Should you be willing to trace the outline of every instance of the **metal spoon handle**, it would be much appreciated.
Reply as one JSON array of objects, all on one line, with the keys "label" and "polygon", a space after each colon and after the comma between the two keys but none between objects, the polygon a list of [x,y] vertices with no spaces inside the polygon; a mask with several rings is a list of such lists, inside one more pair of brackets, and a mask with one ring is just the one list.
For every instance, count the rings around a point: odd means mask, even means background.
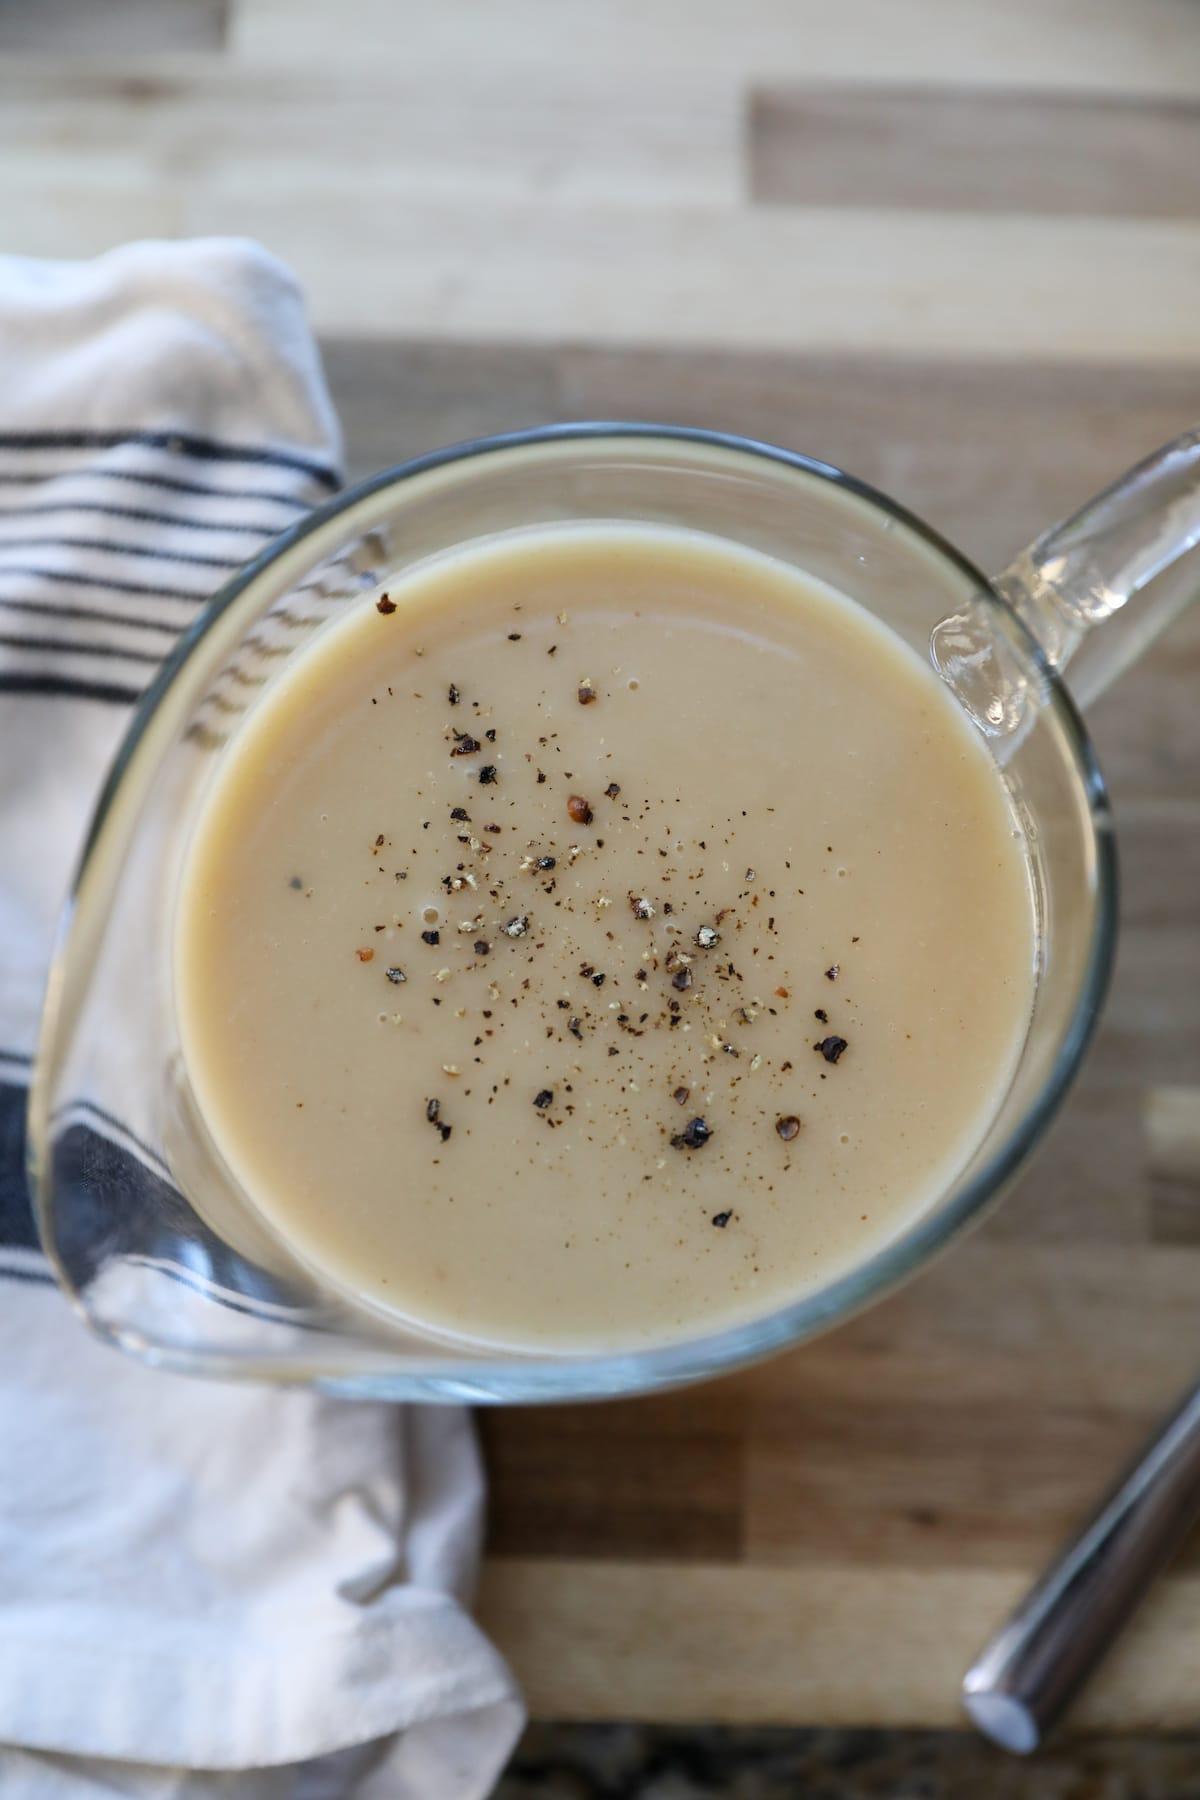
[{"label": "metal spoon handle", "polygon": [[1200,1387],[1192,1391],[1147,1444],[1079,1535],[1061,1553],[971,1667],[963,1681],[963,1703],[977,1727],[1001,1747],[1023,1754],[1035,1749],[1118,1634],[1154,1577],[1172,1557],[1200,1513]]}]

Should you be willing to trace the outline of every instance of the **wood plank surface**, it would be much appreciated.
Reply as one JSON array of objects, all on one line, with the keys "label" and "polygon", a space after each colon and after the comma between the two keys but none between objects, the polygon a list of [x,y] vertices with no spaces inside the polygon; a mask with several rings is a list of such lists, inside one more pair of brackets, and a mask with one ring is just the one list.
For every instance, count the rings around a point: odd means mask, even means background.
[{"label": "wood plank surface", "polygon": [[[957,1669],[1200,1363],[1199,1262],[1177,1253],[1200,1221],[1200,741],[1195,700],[1200,663],[1200,612],[1184,617],[1093,716],[1114,793],[1125,861],[1123,944],[1111,1004],[1085,1075],[1032,1171],[974,1238],[889,1302],[834,1335],[765,1366],[697,1390],[598,1408],[518,1409],[483,1418],[493,1488],[487,1613],[523,1672],[539,1716],[953,1723]],[[363,463],[378,467],[432,442],[546,418],[624,415],[720,424],[823,452],[901,497],[989,567],[999,567],[1022,541],[1200,412],[1200,366],[1114,372],[1042,365],[613,349],[371,344],[343,338],[324,347],[335,395]],[[1092,1696],[1084,1720],[1124,1729],[1189,1723],[1191,1651],[1166,1685],[1149,1674],[1133,1643]],[[1150,1604],[1145,1631],[1175,1632],[1183,1620],[1169,1584]],[[628,1652],[643,1593],[652,1594],[658,1626],[643,1654]],[[815,1627],[798,1594],[837,1607],[835,1632]],[[931,1606],[939,1654],[927,1656],[914,1591]],[[696,1613],[715,1605],[724,1596],[693,1652]],[[945,1578],[937,1599],[916,1578]],[[716,1672],[732,1664],[742,1673],[722,1687]]]},{"label": "wood plank surface", "polygon": [[398,67],[449,87],[466,70],[487,62],[498,82],[519,83],[530,70],[567,73],[583,62],[619,87],[632,68],[675,80],[681,69],[718,75],[733,84],[767,80],[853,82],[871,86],[906,81],[1034,87],[1051,92],[1090,91],[1194,99],[1200,88],[1200,49],[1190,0],[1005,0],[851,0],[833,7],[824,0],[742,0],[732,11],[726,0],[605,0],[601,6],[589,0],[510,0],[500,9],[483,0],[451,0],[435,7],[408,0],[345,0],[337,8],[294,0],[235,0],[229,33],[234,54],[255,64],[277,62],[325,71],[377,64],[381,45],[392,45]]},{"label": "wood plank surface", "polygon": [[1195,219],[1200,213],[1200,102],[1164,99],[1152,105],[1122,96],[930,88],[771,89],[752,94],[749,133],[749,193],[755,201],[824,206],[919,208],[923,210]]},{"label": "wood plank surface", "polygon": [[[307,201],[324,196],[349,212],[349,228],[384,254],[391,233],[388,218],[363,211],[383,203],[450,201],[475,206],[536,198],[551,209],[580,204],[735,206],[743,181],[743,107],[730,85],[683,75],[669,85],[631,70],[616,94],[610,81],[583,67],[563,79],[527,76],[516,89],[497,83],[488,69],[463,70],[449,90],[431,86],[402,68],[363,70],[350,81],[314,85],[307,69],[244,66],[225,57],[143,55],[118,70],[94,57],[0,61],[0,168],[11,183],[14,205],[49,189],[122,194],[130,206],[173,200],[180,208],[235,207],[257,196]],[[308,244],[321,244],[324,228],[314,218]]]},{"label": "wood plank surface", "polygon": [[[1200,221],[1081,219],[1064,235],[1059,219],[829,208],[720,208],[599,202],[556,208],[541,201],[412,197],[371,184],[371,230],[359,214],[367,199],[352,175],[310,191],[263,187],[192,188],[186,183],[99,189],[86,171],[43,180],[20,179],[5,195],[6,224],[22,249],[49,255],[71,217],[79,253],[95,253],[116,236],[242,234],[265,240],[303,274],[315,323],[327,332],[374,335],[386,319],[397,335],[460,341],[485,335],[512,342],[590,341],[602,344],[854,352],[931,357],[1022,357],[1072,363],[1175,365],[1195,352],[1200,281]],[[0,179],[11,180],[15,169],[0,161]]]},{"label": "wood plank surface", "polygon": [[[1,16],[0,85],[0,176],[6,249],[50,256],[86,256],[132,235],[247,231],[292,262],[306,287],[355,474],[464,437],[576,416],[656,418],[744,431],[827,457],[897,496],[991,570],[1134,459],[1200,416],[1200,13],[1190,0],[847,0],[644,1],[444,0],[228,0],[186,0],[149,25],[143,0],[112,0],[103,20],[57,0]],[[1039,1160],[982,1229],[899,1295],[819,1343],[704,1388],[609,1406],[515,1409],[483,1419],[493,1496],[481,1609],[542,1717],[916,1725],[957,1723],[957,1683],[970,1656],[1200,1359],[1200,608],[1182,619],[1091,715],[1124,850],[1124,932],[1111,1001],[1085,1073]],[[1085,1700],[1081,1727],[1170,1729],[1194,1724],[1200,1656],[1200,1544],[1191,1544]]]},{"label": "wood plank surface", "polygon": [[[491,1566],[481,1592],[481,1622],[509,1642],[515,1670],[529,1693],[541,1696],[540,1716],[750,1724],[962,1725],[956,1696],[962,1670],[979,1647],[976,1620],[1002,1617],[1021,1595],[1020,1576],[988,1571],[894,1571],[882,1580],[875,1570],[703,1568],[666,1564],[651,1567],[535,1560]],[[1117,1721],[1160,1732],[1194,1728],[1200,1668],[1200,1580],[1189,1576],[1160,1589],[1153,1609],[1138,1618],[1082,1700],[1070,1727],[1076,1732],[1101,1729]],[[1062,1794],[1123,1793],[1129,1789],[1064,1787]],[[1163,1800],[1181,1800],[1190,1789],[1163,1790]]]},{"label": "wood plank surface", "polygon": [[489,341],[398,340],[380,330],[364,340],[326,333],[321,344],[334,397],[346,420],[351,475],[365,474],[443,442],[550,421],[591,417],[659,420],[742,432],[827,458],[905,503],[954,540],[985,569],[998,570],[1050,520],[1079,506],[1118,471],[1200,417],[1200,321],[1192,357],[1166,367],[1123,367],[887,357],[873,353],[777,353],[598,347],[582,342],[517,346]]},{"label": "wood plank surface", "polygon": [[0,54],[12,52],[74,56],[91,51],[110,56],[136,56],[165,51],[211,50],[222,46],[227,19],[227,0],[123,0],[117,5],[99,6],[92,0],[0,0]]}]

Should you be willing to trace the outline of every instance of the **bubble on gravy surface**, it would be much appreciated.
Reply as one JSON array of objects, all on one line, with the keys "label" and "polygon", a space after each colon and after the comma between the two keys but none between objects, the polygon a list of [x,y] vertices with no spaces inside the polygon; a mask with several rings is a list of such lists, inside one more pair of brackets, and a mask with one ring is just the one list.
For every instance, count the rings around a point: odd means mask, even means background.
[{"label": "bubble on gravy surface", "polygon": [[194,833],[180,886],[174,982],[186,1065],[201,1114],[252,1204],[301,1259],[342,1291],[439,1335],[532,1350],[612,1350],[665,1341],[752,1318],[844,1274],[921,1216],[970,1157],[1003,1099],[1022,1045],[1032,1000],[1036,934],[1029,874],[1005,790],[982,745],[927,665],[854,602],[789,567],[715,538],[636,526],[545,528],[469,546],[392,580],[321,634],[271,686],[223,758]]}]

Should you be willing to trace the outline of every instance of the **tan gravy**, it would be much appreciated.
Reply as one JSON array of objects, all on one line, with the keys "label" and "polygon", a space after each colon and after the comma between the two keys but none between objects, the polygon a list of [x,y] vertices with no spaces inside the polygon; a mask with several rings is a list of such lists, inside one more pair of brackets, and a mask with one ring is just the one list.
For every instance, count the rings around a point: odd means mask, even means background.
[{"label": "tan gravy", "polygon": [[402,576],[328,628],[276,680],[225,754],[195,830],[180,890],[175,977],[185,1059],[198,1105],[230,1168],[276,1233],[336,1287],[438,1334],[534,1350],[630,1348],[748,1319],[847,1272],[932,1205],[980,1141],[1009,1084],[1032,1007],[1036,932],[1028,867],[1005,790],[980,740],[929,667],[856,603],[779,562],[704,535],[617,525],[541,529],[470,546]]}]

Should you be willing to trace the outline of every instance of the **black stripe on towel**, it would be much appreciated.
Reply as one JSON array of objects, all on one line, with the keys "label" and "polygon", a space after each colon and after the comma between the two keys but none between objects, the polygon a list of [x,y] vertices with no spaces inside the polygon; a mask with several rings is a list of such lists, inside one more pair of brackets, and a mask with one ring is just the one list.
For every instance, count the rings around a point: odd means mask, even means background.
[{"label": "black stripe on towel", "polygon": [[51,1287],[55,1286],[55,1279],[48,1269],[37,1269],[26,1266],[12,1267],[0,1263],[0,1281],[6,1280]]},{"label": "black stripe on towel", "polygon": [[159,585],[132,582],[76,572],[18,565],[9,566],[0,562],[0,576],[19,576],[50,581],[66,585],[94,587],[116,592],[187,601],[202,605],[211,599],[213,590],[201,591],[185,590]]},{"label": "black stripe on towel", "polygon": [[0,696],[7,694],[24,697],[70,697],[107,704],[131,706],[141,699],[143,689],[116,683],[96,682],[70,676],[39,672],[0,671]]},{"label": "black stripe on towel", "polygon": [[24,1085],[0,1084],[0,1248],[37,1249],[38,1242],[25,1172],[25,1119],[28,1091]]},{"label": "black stripe on towel", "polygon": [[255,523],[193,519],[174,514],[98,502],[63,500],[0,508],[0,521],[66,513],[97,515],[191,531],[269,537],[277,534],[280,526]]},{"label": "black stripe on towel", "polygon": [[243,446],[191,434],[168,431],[131,430],[112,432],[74,430],[0,433],[0,450],[82,450],[114,448],[127,444],[146,446],[202,460],[255,464],[289,469],[306,475],[332,491],[340,486],[338,474],[329,466],[298,455],[261,446]]},{"label": "black stripe on towel", "polygon": [[82,642],[68,639],[36,638],[0,633],[0,647],[62,655],[80,655],[129,660],[157,666],[163,658],[160,654],[137,649],[124,649],[117,645]]},{"label": "black stripe on towel", "polygon": [[0,610],[55,620],[81,620],[133,628],[167,635],[173,640],[177,639],[187,627],[186,623],[170,623],[101,609],[54,603],[8,599],[0,595]]},{"label": "black stripe on towel", "polygon": [[75,469],[29,473],[0,471],[0,486],[39,486],[52,481],[92,479],[123,482],[156,487],[180,494],[242,502],[259,502],[281,506],[293,511],[309,511],[311,502],[291,495],[256,489],[231,489],[200,483],[179,480],[155,472],[81,466]]},{"label": "black stripe on towel", "polygon": [[100,552],[107,555],[133,557],[199,566],[228,572],[240,565],[237,558],[214,557],[163,548],[159,546],[135,544],[123,541],[98,538],[56,536],[0,537],[0,553],[10,550],[37,551],[45,549],[84,550]]}]

